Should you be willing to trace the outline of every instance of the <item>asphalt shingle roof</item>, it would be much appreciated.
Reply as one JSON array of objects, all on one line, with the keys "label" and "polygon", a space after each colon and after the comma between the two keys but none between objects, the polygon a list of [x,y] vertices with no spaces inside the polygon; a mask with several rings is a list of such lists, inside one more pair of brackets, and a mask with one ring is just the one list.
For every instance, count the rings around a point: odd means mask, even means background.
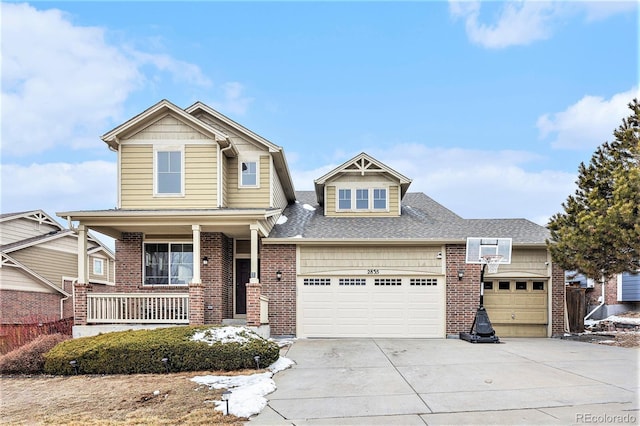
[{"label": "asphalt shingle roof", "polygon": [[403,199],[401,216],[393,217],[328,217],[323,214],[323,208],[318,205],[313,191],[296,191],[297,202],[287,207],[283,213],[286,218],[286,222],[275,225],[270,234],[269,238],[349,239],[396,239],[441,240],[464,240],[468,237],[481,237],[512,238],[514,244],[543,244],[549,236],[547,229],[526,219],[465,219],[452,212],[423,193],[407,193]]}]

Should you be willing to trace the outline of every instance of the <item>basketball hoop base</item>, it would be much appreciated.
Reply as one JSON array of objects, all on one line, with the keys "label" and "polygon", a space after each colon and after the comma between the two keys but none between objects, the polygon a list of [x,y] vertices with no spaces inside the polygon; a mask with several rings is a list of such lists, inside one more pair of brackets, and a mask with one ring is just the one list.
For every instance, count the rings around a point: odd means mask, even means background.
[{"label": "basketball hoop base", "polygon": [[497,337],[489,319],[487,312],[483,306],[481,305],[478,309],[469,333],[461,332],[459,334],[460,339],[473,343],[500,343],[499,338]]},{"label": "basketball hoop base", "polygon": [[460,339],[473,343],[500,343],[499,339],[496,335],[488,337],[462,332],[460,332],[459,335]]}]

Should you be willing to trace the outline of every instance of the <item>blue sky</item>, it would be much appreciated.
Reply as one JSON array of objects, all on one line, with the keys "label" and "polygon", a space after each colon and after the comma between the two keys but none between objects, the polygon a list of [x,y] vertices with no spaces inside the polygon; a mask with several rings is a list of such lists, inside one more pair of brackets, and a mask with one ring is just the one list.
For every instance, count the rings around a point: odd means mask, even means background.
[{"label": "blue sky", "polygon": [[2,2],[2,27],[2,213],[42,208],[48,212],[113,208],[116,202],[115,156],[98,137],[164,98],[185,109],[199,99],[274,143],[284,147],[297,190],[312,190],[314,180],[363,150],[414,180],[409,190],[423,192],[465,218],[526,218],[541,224],[561,209],[561,203],[574,191],[579,163],[588,161],[598,145],[612,138],[612,133],[629,113],[626,106],[638,93],[638,7],[636,2],[278,2]]}]

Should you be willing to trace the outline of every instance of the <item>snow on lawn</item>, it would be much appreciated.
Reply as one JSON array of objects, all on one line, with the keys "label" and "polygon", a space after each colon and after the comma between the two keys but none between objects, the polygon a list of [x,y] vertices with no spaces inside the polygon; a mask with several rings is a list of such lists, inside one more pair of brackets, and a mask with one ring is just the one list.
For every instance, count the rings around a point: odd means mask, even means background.
[{"label": "snow on lawn", "polygon": [[[267,403],[266,395],[276,390],[276,386],[272,378],[274,374],[292,366],[294,362],[287,358],[281,357],[269,367],[267,372],[249,375],[233,376],[218,376],[210,375],[193,377],[191,381],[217,389],[227,389],[231,391],[228,401],[229,413],[239,417],[249,417],[262,411]],[[257,338],[262,338],[252,331],[244,327],[226,326],[224,327],[213,327],[208,330],[194,334],[192,340],[203,341],[210,344],[217,342],[235,342],[244,343]],[[226,401],[213,401],[216,405],[216,410],[226,412]]]}]

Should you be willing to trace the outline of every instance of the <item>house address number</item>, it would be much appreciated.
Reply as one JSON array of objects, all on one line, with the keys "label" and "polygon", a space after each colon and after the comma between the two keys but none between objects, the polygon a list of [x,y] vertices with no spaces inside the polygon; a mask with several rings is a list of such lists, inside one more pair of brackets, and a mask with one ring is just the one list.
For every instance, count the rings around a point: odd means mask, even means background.
[{"label": "house address number", "polygon": [[378,269],[367,269],[367,274],[372,275],[376,275],[380,274],[380,270]]}]

